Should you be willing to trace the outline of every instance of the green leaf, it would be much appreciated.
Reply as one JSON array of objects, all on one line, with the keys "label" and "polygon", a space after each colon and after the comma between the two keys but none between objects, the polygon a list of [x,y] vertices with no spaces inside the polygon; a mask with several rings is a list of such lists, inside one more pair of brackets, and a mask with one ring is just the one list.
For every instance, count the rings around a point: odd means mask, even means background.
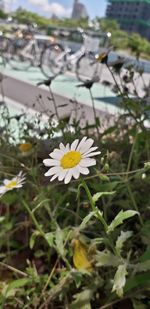
[{"label": "green leaf", "polygon": [[45,236],[46,239],[49,245],[52,247],[54,246],[54,233],[52,232],[48,232],[50,233],[46,233]]},{"label": "green leaf", "polygon": [[18,201],[18,194],[17,193],[13,191],[14,192],[10,191],[12,192],[7,192],[7,194],[3,195],[1,198],[2,202],[9,206],[10,205],[11,205]]},{"label": "green leaf", "polygon": [[93,291],[90,289],[85,289],[85,290],[73,296],[77,299],[73,302],[72,303],[69,308],[72,309],[92,309],[90,302],[91,297],[92,299]]},{"label": "green leaf", "polygon": [[113,285],[112,292],[116,292],[116,293],[119,297],[123,297],[123,289],[126,283],[126,277],[128,273],[127,272],[127,265],[125,264],[121,265],[119,265],[119,266],[116,273],[113,281]]},{"label": "green leaf", "polygon": [[92,198],[94,203],[96,203],[99,199],[100,198],[105,195],[108,196],[108,195],[112,195],[116,193],[117,192],[113,191],[111,192],[98,192],[95,194],[94,194]]},{"label": "green leaf", "polygon": [[146,273],[138,275],[134,277],[127,280],[124,291],[127,292],[132,289],[135,288],[139,287],[142,288],[149,287],[150,285],[150,272],[146,272]]},{"label": "green leaf", "polygon": [[115,267],[119,265],[120,261],[120,259],[114,255],[109,251],[103,251],[101,252],[97,252],[96,256],[95,257],[96,261],[96,265],[97,267],[106,266],[111,266]]},{"label": "green leaf", "polygon": [[39,231],[38,232],[37,230],[33,232],[30,238],[29,245],[30,249],[34,249],[33,248],[35,244],[35,241],[37,237],[37,236],[41,235]]},{"label": "green leaf", "polygon": [[131,231],[125,231],[127,232],[121,231],[121,233],[116,242],[116,249],[117,253],[118,253],[120,254],[125,241],[132,236],[133,232]]},{"label": "green leaf", "polygon": [[141,263],[137,263],[139,264],[135,265],[135,271],[138,272],[145,272],[150,270],[150,260],[147,260]]},{"label": "green leaf", "polygon": [[88,223],[93,216],[95,216],[95,211],[93,211],[89,213],[83,220],[79,227],[79,230],[81,230],[85,228],[86,228],[87,223]]},{"label": "green leaf", "polygon": [[90,184],[90,186],[94,188],[94,190],[98,191],[99,192],[110,192],[114,190],[118,185],[119,183],[120,185],[120,181],[110,181],[112,182],[102,183],[97,183],[95,182]]},{"label": "green leaf", "polygon": [[72,274],[75,282],[76,287],[79,288],[81,286],[83,274],[80,272],[75,272]]},{"label": "green leaf", "polygon": [[5,297],[7,297],[9,292],[20,288],[23,287],[31,282],[31,279],[29,278],[23,278],[15,280],[9,284],[8,285],[6,291]]},{"label": "green leaf", "polygon": [[64,236],[64,231],[60,229],[60,228],[58,225],[55,235],[55,242],[58,250],[61,256],[64,256],[64,242],[63,244]]},{"label": "green leaf", "polygon": [[108,229],[107,233],[111,233],[110,232],[114,231],[114,229],[123,223],[123,221],[134,216],[134,215],[139,214],[138,212],[133,210],[129,210],[125,211],[121,210],[115,218],[108,227]]}]

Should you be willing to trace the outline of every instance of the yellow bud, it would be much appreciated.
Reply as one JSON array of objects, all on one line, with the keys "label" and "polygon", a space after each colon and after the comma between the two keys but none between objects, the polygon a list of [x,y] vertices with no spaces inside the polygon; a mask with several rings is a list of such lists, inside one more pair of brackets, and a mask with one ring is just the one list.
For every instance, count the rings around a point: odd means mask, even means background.
[{"label": "yellow bud", "polygon": [[28,143],[23,143],[19,145],[19,150],[24,153],[28,152],[32,149],[32,145],[29,141]]}]

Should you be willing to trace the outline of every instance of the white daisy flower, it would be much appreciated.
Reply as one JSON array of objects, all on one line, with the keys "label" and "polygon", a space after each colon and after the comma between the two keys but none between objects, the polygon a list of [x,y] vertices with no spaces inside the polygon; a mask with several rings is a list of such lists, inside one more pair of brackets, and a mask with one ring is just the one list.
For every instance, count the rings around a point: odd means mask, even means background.
[{"label": "white daisy flower", "polygon": [[51,176],[53,177],[49,180],[52,181],[57,178],[60,181],[64,180],[64,184],[68,184],[73,176],[76,179],[78,179],[80,174],[86,175],[90,172],[89,171],[88,167],[93,166],[96,164],[96,160],[92,158],[93,156],[98,155],[102,152],[98,151],[95,151],[99,147],[92,147],[94,140],[91,138],[83,137],[81,141],[77,139],[70,145],[68,143],[65,147],[61,142],[58,149],[54,149],[54,151],[48,155],[52,158],[43,160],[44,165],[51,168],[45,173],[45,176]]},{"label": "white daisy flower", "polygon": [[23,173],[22,172],[18,172],[20,173],[15,177],[10,180],[6,179],[4,180],[2,185],[0,185],[0,196],[1,196],[7,192],[8,191],[12,190],[16,188],[21,188],[23,186],[25,178]]}]

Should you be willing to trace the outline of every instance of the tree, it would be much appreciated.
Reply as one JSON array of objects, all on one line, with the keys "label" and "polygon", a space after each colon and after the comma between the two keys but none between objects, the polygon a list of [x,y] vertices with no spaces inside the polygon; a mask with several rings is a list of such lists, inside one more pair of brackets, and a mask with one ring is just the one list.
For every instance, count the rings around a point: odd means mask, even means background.
[{"label": "tree", "polygon": [[142,53],[146,53],[148,49],[149,43],[146,39],[142,38],[139,34],[135,33],[132,33],[129,37],[128,42],[128,46],[135,55],[137,60],[139,60],[139,58],[141,54]]},{"label": "tree", "polygon": [[0,18],[3,19],[7,18],[8,16],[8,14],[1,10],[0,11]]}]

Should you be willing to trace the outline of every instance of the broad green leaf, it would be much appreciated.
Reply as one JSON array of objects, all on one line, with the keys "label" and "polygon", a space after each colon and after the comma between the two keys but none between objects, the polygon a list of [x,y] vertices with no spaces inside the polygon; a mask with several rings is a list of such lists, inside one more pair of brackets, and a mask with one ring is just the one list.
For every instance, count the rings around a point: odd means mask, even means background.
[{"label": "broad green leaf", "polygon": [[45,236],[46,239],[49,245],[52,247],[54,246],[54,233],[52,232],[48,232],[50,233],[46,233]]},{"label": "broad green leaf", "polygon": [[37,236],[41,235],[39,231],[37,231],[37,230],[33,232],[30,238],[29,245],[30,249],[34,249],[33,248],[35,244],[35,241]]},{"label": "broad green leaf", "polygon": [[111,192],[98,192],[95,194],[94,194],[92,198],[94,203],[96,203],[102,196],[106,195],[106,196],[115,194],[117,192],[113,191]]},{"label": "broad green leaf", "polygon": [[113,281],[113,285],[112,292],[116,292],[116,293],[119,297],[123,297],[123,289],[125,285],[126,281],[126,277],[128,273],[127,272],[127,265],[125,264],[121,265],[119,265],[119,266],[116,273]]},{"label": "broad green leaf", "polygon": [[145,288],[150,286],[150,272],[146,272],[146,273],[134,276],[133,278],[127,279],[127,280],[124,291],[127,292],[132,289],[135,288]]},{"label": "broad green leaf", "polygon": [[92,309],[90,302],[91,298],[92,298],[93,292],[91,289],[85,289],[85,290],[73,296],[77,299],[73,302],[72,303],[69,308],[72,309]]},{"label": "broad green leaf", "polygon": [[11,205],[15,203],[15,201],[16,203],[18,199],[18,195],[15,191],[13,192],[9,191],[11,192],[7,192],[7,194],[6,194],[1,197],[1,199],[3,202],[4,203],[7,205]]},{"label": "broad green leaf", "polygon": [[95,182],[90,184],[91,187],[94,188],[95,191],[102,192],[110,192],[114,190],[120,183],[120,181],[110,181],[112,182],[103,183],[99,183]]},{"label": "broad green leaf", "polygon": [[116,242],[116,249],[119,254],[120,254],[125,241],[132,236],[133,232],[131,231],[125,231],[127,232],[121,231],[121,233]]},{"label": "broad green leaf", "polygon": [[129,210],[125,211],[121,210],[115,218],[108,227],[108,229],[107,233],[111,233],[110,232],[114,231],[114,229],[123,223],[123,221],[134,216],[134,215],[139,214],[138,212],[133,210]]},{"label": "broad green leaf", "polygon": [[150,260],[147,260],[141,263],[137,263],[139,264],[135,265],[135,271],[138,272],[142,272],[149,271],[150,269]]},{"label": "broad green leaf", "polygon": [[115,267],[119,265],[120,261],[120,259],[114,255],[109,251],[101,251],[103,252],[98,252],[95,257],[96,261],[96,265],[97,267],[106,266],[111,266]]}]

